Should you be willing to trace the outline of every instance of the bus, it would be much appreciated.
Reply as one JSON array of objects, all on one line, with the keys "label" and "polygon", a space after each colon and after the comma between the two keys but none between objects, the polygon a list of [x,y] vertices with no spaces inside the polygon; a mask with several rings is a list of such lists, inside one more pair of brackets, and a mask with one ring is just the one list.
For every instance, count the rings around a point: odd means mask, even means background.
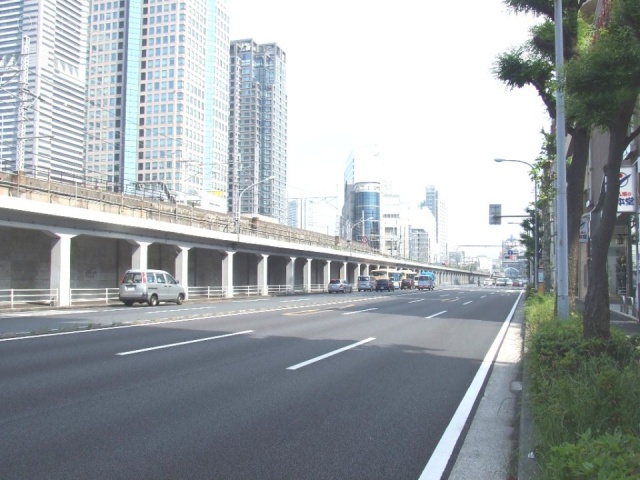
[{"label": "bus", "polygon": [[369,271],[372,277],[373,275],[376,280],[381,279],[387,279],[391,281],[396,289],[400,289],[401,285],[401,281],[404,275],[403,271],[392,268],[386,267],[385,267]]},{"label": "bus", "polygon": [[410,269],[401,269],[400,272],[402,273],[401,284],[401,289],[406,288],[413,289],[415,284],[415,278],[417,274],[416,272]]}]

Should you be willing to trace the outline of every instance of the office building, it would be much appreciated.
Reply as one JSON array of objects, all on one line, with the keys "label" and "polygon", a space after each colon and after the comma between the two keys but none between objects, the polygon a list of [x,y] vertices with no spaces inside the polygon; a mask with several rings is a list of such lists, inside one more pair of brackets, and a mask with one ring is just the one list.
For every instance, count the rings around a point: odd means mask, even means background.
[{"label": "office building", "polygon": [[425,190],[425,201],[420,205],[427,207],[432,213],[436,221],[436,242],[440,248],[438,262],[448,262],[448,243],[446,203],[441,199],[438,190],[432,185],[428,185]]},{"label": "office building", "polygon": [[127,1],[91,0],[89,16],[89,59],[87,95],[86,174],[97,182],[112,184],[116,190],[156,192],[162,198],[166,193],[179,201],[187,201],[218,210],[226,210],[227,180],[229,25],[225,0],[192,0],[188,2],[169,0],[133,0]]},{"label": "office building", "polygon": [[228,163],[229,179],[229,211],[271,217],[282,223],[287,223],[288,219],[286,187],[287,181],[287,103],[286,80],[286,54],[276,43],[260,44],[250,39],[232,41],[230,47],[230,102]]},{"label": "office building", "polygon": [[351,152],[346,161],[344,176],[344,200],[342,212],[341,231],[341,236],[349,240],[362,241],[363,237],[374,248],[379,250],[384,243],[384,231],[381,225],[382,219],[381,205],[384,191],[380,183],[384,173],[381,167],[377,147],[372,145],[358,146]]},{"label": "office building", "polygon": [[19,170],[31,175],[59,180],[76,181],[82,178],[84,154],[84,127],[88,2],[71,0],[3,0],[0,4],[0,149],[1,169],[8,171]]}]

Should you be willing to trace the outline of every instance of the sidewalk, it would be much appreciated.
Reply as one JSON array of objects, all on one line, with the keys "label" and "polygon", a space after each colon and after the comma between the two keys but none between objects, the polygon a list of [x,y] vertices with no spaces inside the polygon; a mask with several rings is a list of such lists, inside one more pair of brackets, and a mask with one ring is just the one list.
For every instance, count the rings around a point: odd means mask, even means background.
[{"label": "sidewalk", "polygon": [[517,467],[516,463],[519,446],[519,430],[518,421],[520,410],[522,387],[522,364],[524,325],[524,296],[520,301],[498,352],[481,399],[475,412],[461,448],[450,474],[447,480],[501,480],[512,478]]},{"label": "sidewalk", "polygon": [[[524,299],[522,299],[516,310],[515,314],[496,359],[483,394],[451,471],[448,480],[502,480],[515,477],[519,480],[531,480],[536,478],[536,463],[533,455],[535,440],[533,425],[528,406],[526,370],[524,315]],[[610,307],[611,327],[621,329],[629,334],[640,333],[640,323],[629,313],[621,312],[619,303],[611,303]]]}]

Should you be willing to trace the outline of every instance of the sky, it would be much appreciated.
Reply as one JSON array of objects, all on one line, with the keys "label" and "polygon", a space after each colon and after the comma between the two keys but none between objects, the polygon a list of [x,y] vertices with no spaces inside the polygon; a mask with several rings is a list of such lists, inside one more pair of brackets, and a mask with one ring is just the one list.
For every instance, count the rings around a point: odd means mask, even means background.
[{"label": "sky", "polygon": [[490,72],[499,54],[523,43],[537,19],[508,11],[501,0],[426,1],[396,0],[387,3],[380,0],[325,0],[319,3],[296,0],[228,0],[231,40],[251,38],[259,43],[277,43],[287,55],[288,129],[288,193],[290,197],[336,196],[341,188],[346,159],[354,148],[375,145],[387,171],[395,190],[413,206],[423,200],[426,185],[434,185],[447,204],[449,251],[464,250],[467,255],[492,255],[499,250],[479,245],[497,245],[511,236],[519,238],[521,218],[503,218],[502,226],[489,225],[489,204],[502,204],[502,215],[521,215],[535,196],[527,165],[515,163],[494,163],[494,158],[519,159],[533,164],[542,147],[541,129],[550,130],[550,121],[533,87],[511,91]]}]

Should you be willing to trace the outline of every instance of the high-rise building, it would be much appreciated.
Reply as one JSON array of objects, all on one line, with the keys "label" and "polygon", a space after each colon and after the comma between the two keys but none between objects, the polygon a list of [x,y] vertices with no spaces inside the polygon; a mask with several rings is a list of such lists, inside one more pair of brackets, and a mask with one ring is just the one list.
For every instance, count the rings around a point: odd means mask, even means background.
[{"label": "high-rise building", "polygon": [[448,232],[446,206],[445,202],[441,199],[438,190],[432,185],[426,186],[425,199],[421,206],[426,206],[433,214],[436,220],[436,241],[440,249],[440,256],[439,261],[444,262],[448,261]]},{"label": "high-rise building", "polygon": [[283,223],[287,223],[287,104],[286,79],[286,54],[276,43],[260,44],[250,39],[232,41],[230,48],[230,103],[228,163],[229,167],[229,210],[238,213],[247,213],[272,217]]},{"label": "high-rise building", "polygon": [[112,183],[116,189],[149,189],[173,195],[176,199],[207,204],[210,208],[226,210],[227,180],[229,25],[225,0],[192,0],[185,2],[170,0],[91,0],[89,16],[89,65],[87,77],[86,172],[94,181]]},{"label": "high-rise building", "polygon": [[78,180],[83,175],[84,145],[84,127],[88,2],[73,0],[3,0],[0,4],[0,157],[2,170],[21,170],[30,175],[45,176],[61,180]]},{"label": "high-rise building", "polygon": [[344,176],[344,201],[342,211],[342,237],[359,241],[366,240],[374,249],[381,249],[384,242],[384,229],[382,225],[383,215],[381,211],[382,200],[384,193],[380,183],[384,176],[376,146],[359,146],[352,151],[346,161]]}]

